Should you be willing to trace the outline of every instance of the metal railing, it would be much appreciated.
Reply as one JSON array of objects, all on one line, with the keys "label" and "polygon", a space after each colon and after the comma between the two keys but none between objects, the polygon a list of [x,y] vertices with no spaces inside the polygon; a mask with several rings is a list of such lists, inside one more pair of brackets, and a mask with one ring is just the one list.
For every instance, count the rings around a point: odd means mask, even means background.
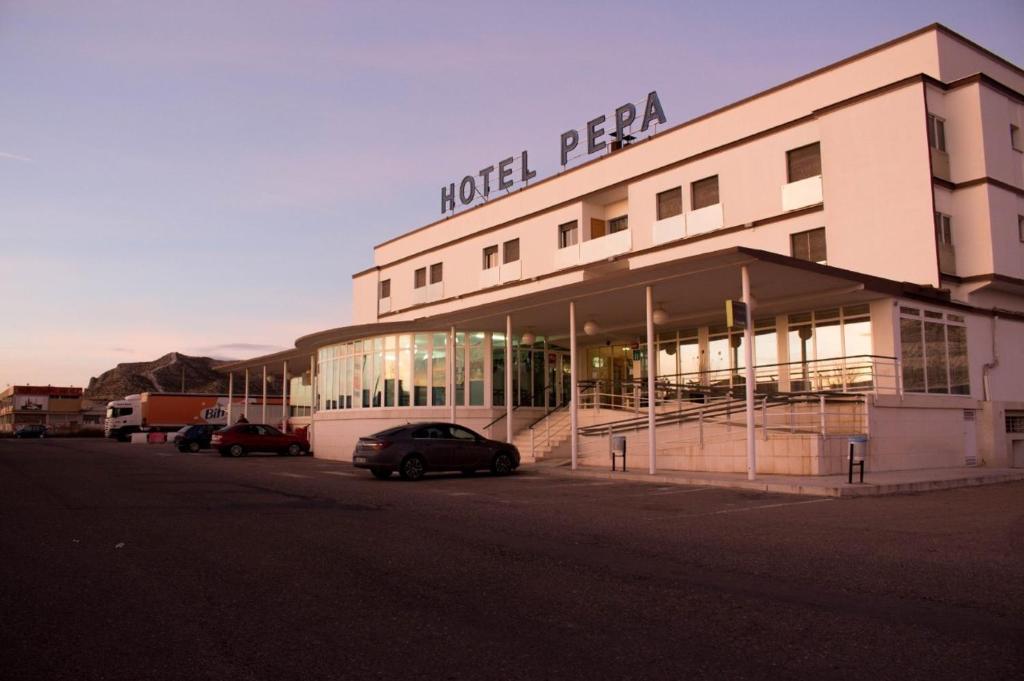
[{"label": "metal railing", "polygon": [[[866,429],[865,395],[861,393],[799,393],[795,394],[761,394],[755,396],[755,428],[759,430],[763,439],[767,439],[772,432],[794,434],[832,436],[864,433]],[[671,438],[674,444],[696,443],[702,446],[711,439],[726,439],[734,437],[731,432],[734,428],[741,432],[745,427],[745,400],[730,395],[687,404],[681,400],[677,405],[677,409],[656,414],[655,421],[656,427],[675,425],[681,430],[688,426],[696,426],[688,438]],[[641,418],[627,418],[579,428],[580,436],[586,438],[601,437],[647,431],[648,421],[645,415]],[[709,436],[705,427],[722,426]]]},{"label": "metal railing", "polygon": [[[829,392],[887,394],[902,394],[902,378],[898,360],[892,357],[869,355],[852,356],[754,366],[756,392],[764,394],[787,394]],[[738,368],[699,371],[657,376],[655,387],[655,404],[659,405],[681,401],[705,401],[744,391],[746,370]],[[608,408],[638,411],[648,406],[648,391],[646,379],[619,381],[611,391],[602,381],[590,381],[597,386],[586,402],[581,401],[580,408]]]},{"label": "metal railing", "polygon": [[[554,408],[549,410],[542,416],[529,425],[531,456],[535,458],[538,446],[550,450],[552,443],[552,434],[551,429],[552,419],[557,414],[568,413],[572,401],[564,398],[562,402]],[[588,394],[593,390],[594,386],[588,382],[577,386],[577,391],[580,398]],[[542,422],[544,427],[541,429],[537,428]],[[543,438],[538,443],[538,437]]]}]

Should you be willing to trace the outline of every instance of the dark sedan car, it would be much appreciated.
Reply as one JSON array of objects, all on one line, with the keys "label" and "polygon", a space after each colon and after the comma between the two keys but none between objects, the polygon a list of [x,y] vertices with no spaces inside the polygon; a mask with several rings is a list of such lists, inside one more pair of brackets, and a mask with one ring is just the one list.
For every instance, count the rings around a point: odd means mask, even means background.
[{"label": "dark sedan car", "polygon": [[263,424],[237,424],[217,431],[212,435],[211,444],[223,456],[241,457],[250,452],[271,452],[283,455],[299,456],[310,453],[309,442],[297,435],[283,432],[272,426]]},{"label": "dark sedan car", "polygon": [[25,424],[17,427],[14,432],[14,438],[45,438],[47,431],[46,426],[41,424]]},{"label": "dark sedan car", "polygon": [[488,469],[498,476],[512,473],[520,465],[520,455],[515,446],[504,442],[487,439],[462,426],[448,423],[417,423],[389,429],[359,440],[353,454],[353,465],[358,468],[368,468],[377,479],[386,479],[396,470],[405,480],[418,480],[428,471],[460,471],[469,474],[481,469]]},{"label": "dark sedan car", "polygon": [[174,434],[173,443],[181,452],[189,452],[196,453],[211,446],[211,440],[213,433],[222,426],[206,424],[198,424],[196,425],[187,426]]}]

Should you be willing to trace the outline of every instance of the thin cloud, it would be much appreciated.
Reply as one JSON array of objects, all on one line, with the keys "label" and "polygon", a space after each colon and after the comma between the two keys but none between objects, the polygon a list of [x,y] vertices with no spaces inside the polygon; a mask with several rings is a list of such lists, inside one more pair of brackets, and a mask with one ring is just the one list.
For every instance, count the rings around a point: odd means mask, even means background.
[{"label": "thin cloud", "polygon": [[197,348],[199,351],[212,353],[228,351],[245,352],[269,352],[278,351],[284,349],[280,346],[274,345],[238,342],[240,343],[229,343]]},{"label": "thin cloud", "polygon": [[32,158],[27,157],[15,154],[0,151],[0,158],[5,158],[30,163],[34,162]]}]

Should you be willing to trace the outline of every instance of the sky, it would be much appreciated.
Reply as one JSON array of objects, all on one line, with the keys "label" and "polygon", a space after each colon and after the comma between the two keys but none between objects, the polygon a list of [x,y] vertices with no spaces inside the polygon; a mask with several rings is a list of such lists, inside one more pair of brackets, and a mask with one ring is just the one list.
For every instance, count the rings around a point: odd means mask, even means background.
[{"label": "sky", "polygon": [[80,384],[119,363],[151,360],[171,351],[241,359],[293,346],[295,337],[350,322],[351,275],[372,265],[373,245],[440,218],[440,187],[527,148],[539,179],[557,171],[559,133],[657,89],[670,126],[934,22],[940,22],[1017,64],[1024,64],[1024,1],[715,2],[406,2],[278,1],[0,0],[0,329],[0,384]]}]

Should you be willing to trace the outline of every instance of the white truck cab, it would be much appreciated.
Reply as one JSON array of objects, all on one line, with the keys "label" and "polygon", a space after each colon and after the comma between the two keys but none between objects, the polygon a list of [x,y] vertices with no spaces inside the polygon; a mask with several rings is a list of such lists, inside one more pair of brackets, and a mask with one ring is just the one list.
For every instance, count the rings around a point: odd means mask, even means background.
[{"label": "white truck cab", "polygon": [[141,395],[128,395],[122,400],[117,400],[108,402],[104,424],[104,437],[122,440],[127,440],[132,432],[140,432],[142,423],[141,404]]}]

